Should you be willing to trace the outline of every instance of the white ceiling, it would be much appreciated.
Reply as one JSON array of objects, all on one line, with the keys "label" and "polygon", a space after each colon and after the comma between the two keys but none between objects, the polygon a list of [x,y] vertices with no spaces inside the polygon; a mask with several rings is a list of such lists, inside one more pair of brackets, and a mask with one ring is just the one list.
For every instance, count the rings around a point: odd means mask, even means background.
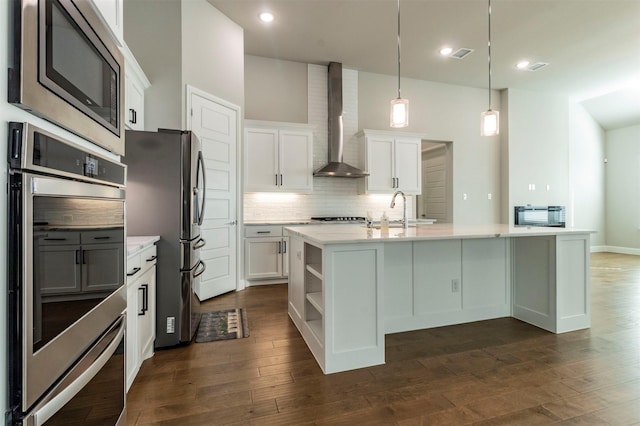
[{"label": "white ceiling", "polygon": [[[631,87],[640,87],[640,0],[492,0],[492,87],[496,89],[512,88],[563,93],[581,101],[603,128],[610,129],[640,123],[640,94]],[[345,68],[382,74],[397,75],[397,2],[393,0],[207,0],[215,7],[244,28],[245,54],[323,65],[331,61],[341,62]],[[488,9],[486,0],[401,0],[401,19],[402,77],[483,88],[488,88],[488,56],[487,51]],[[474,49],[473,53],[461,60],[441,57],[437,51],[444,45]],[[515,63],[525,58],[533,62],[546,62],[550,64],[536,72],[516,70]],[[261,23],[256,16],[266,8],[275,14],[275,21],[270,24]]]}]

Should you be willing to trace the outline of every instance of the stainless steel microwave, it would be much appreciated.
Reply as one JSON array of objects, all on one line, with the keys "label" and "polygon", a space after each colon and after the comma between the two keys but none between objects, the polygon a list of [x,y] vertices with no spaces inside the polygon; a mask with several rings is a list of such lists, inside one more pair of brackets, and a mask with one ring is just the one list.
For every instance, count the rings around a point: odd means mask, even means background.
[{"label": "stainless steel microwave", "polygon": [[537,206],[528,205],[524,206],[514,206],[514,225],[519,226],[559,227],[565,228],[566,219],[565,206]]},{"label": "stainless steel microwave", "polygon": [[10,62],[8,101],[32,113],[55,123],[104,148],[117,154],[124,154],[124,62],[122,54],[88,0],[12,0],[12,13],[15,26],[12,35],[12,58]]}]

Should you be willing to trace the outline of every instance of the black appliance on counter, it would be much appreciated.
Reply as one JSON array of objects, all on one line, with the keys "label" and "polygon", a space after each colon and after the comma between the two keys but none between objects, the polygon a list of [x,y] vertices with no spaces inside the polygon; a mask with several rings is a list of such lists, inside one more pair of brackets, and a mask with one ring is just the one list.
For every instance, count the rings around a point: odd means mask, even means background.
[{"label": "black appliance on counter", "polygon": [[564,228],[566,221],[565,206],[535,206],[528,205],[524,206],[514,206],[514,224],[517,226],[555,227],[560,227]]},{"label": "black appliance on counter", "polygon": [[125,402],[125,357],[124,350],[126,295],[124,262],[125,258],[125,233],[124,214],[126,166],[95,153],[28,123],[9,123],[8,157],[9,165],[7,274],[8,394],[9,411],[5,415],[6,425],[85,424],[112,426],[126,423]]}]

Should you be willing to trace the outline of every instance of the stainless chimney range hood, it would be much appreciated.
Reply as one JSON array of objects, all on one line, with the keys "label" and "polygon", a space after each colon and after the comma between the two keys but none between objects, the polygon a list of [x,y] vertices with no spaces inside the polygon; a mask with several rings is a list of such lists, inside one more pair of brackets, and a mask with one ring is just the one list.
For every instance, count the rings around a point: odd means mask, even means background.
[{"label": "stainless chimney range hood", "polygon": [[313,175],[317,177],[339,177],[356,178],[368,176],[369,173],[343,162],[343,149],[344,145],[343,124],[342,67],[342,63],[330,62],[328,68],[328,164],[315,171]]}]

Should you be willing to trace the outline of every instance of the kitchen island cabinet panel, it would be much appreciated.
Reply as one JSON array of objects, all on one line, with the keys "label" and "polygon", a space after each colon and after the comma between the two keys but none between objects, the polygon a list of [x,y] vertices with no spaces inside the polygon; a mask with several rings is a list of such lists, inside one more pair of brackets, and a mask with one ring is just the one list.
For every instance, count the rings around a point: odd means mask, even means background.
[{"label": "kitchen island cabinet panel", "polygon": [[509,240],[502,238],[493,238],[489,239],[471,239],[462,241],[462,281],[461,288],[463,309],[502,309],[505,317],[510,315],[510,293],[508,283],[508,278],[510,265],[509,260]]},{"label": "kitchen island cabinet panel", "polygon": [[513,276],[514,286],[513,317],[553,332],[560,333],[590,327],[589,256],[589,234],[581,235],[565,235],[518,238],[513,243]]},{"label": "kitchen island cabinet panel", "polygon": [[413,270],[407,260],[413,258],[413,242],[389,244],[385,246],[384,257],[384,299],[385,307],[384,311],[385,323],[385,332],[390,333],[394,328],[394,323],[413,316]]},{"label": "kitchen island cabinet panel", "polygon": [[420,242],[414,242],[413,265],[414,275],[414,315],[421,315],[455,311],[460,311],[462,307],[462,300],[460,288],[461,274],[461,240],[451,240]]},{"label": "kitchen island cabinet panel", "polygon": [[304,288],[305,282],[304,245],[302,239],[297,236],[293,235],[289,236],[290,246],[290,264],[288,288],[288,312],[290,317],[298,329],[302,329],[303,313],[305,298]]}]

